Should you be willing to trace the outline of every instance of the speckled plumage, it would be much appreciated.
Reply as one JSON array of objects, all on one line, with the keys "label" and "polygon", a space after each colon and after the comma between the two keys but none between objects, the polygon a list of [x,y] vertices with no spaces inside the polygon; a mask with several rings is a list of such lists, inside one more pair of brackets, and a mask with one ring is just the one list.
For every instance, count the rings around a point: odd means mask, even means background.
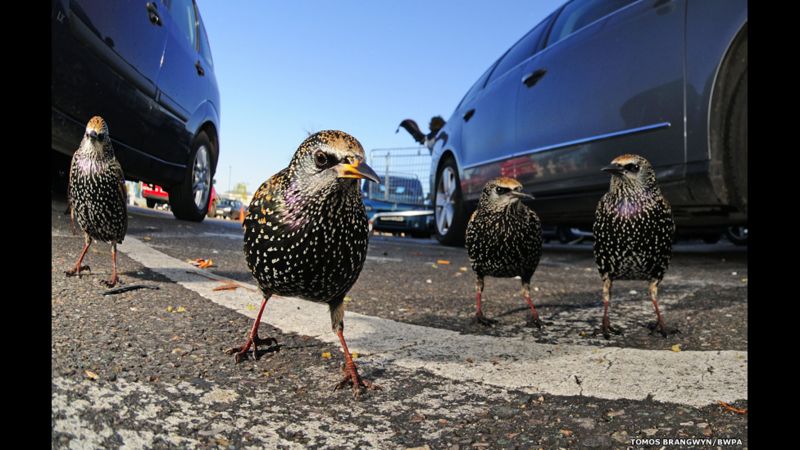
[{"label": "speckled plumage", "polygon": [[604,283],[604,335],[608,337],[607,305],[613,280],[646,280],[651,282],[651,295],[658,317],[658,327],[663,334],[663,323],[656,302],[656,291],[670,264],[674,224],[671,207],[660,191],[653,168],[645,158],[637,155],[623,155],[614,159],[611,165],[603,169],[612,174],[609,191],[601,199],[597,206],[593,228],[595,261]]},{"label": "speckled plumage", "polygon": [[101,117],[95,116],[88,122],[84,136],[79,147],[73,155],[70,168],[67,197],[72,219],[76,221],[85,234],[85,247],[75,267],[66,274],[71,275],[80,274],[80,264],[91,241],[97,240],[112,244],[112,255],[113,271],[112,278],[107,284],[114,285],[118,280],[116,272],[116,244],[121,243],[126,235],[127,227],[127,194],[124,182],[124,176],[121,166],[115,157],[108,130],[108,126]]},{"label": "speckled plumage", "polygon": [[[297,150],[288,167],[268,179],[255,193],[244,221],[244,253],[248,266],[265,296],[265,304],[270,295],[293,296],[329,304],[334,332],[339,333],[344,348],[343,329],[343,300],[345,294],[357,280],[366,258],[368,243],[368,225],[366,213],[359,189],[359,179],[364,177],[378,182],[377,175],[363,162],[365,157],[361,144],[353,137],[340,131],[322,131],[307,138]],[[348,355],[345,351],[348,363],[353,369],[350,375],[355,387],[365,380],[359,380]],[[238,361],[249,345],[236,350]],[[255,326],[251,336],[254,343],[259,344]]]},{"label": "speckled plumage", "polygon": [[521,198],[530,197],[522,192],[522,184],[511,178],[501,177],[490,181],[484,186],[478,206],[469,221],[466,232],[466,246],[472,267],[476,275],[476,295],[477,307],[476,320],[487,325],[493,321],[483,317],[480,305],[485,276],[502,277],[521,277],[523,295],[531,308],[535,325],[542,326],[529,295],[530,281],[538,265],[542,252],[542,232],[540,220],[535,212],[522,203]]},{"label": "speckled plumage", "polygon": [[[368,241],[368,226],[365,208],[354,179],[339,179],[329,183],[312,184],[297,165],[310,151],[337,136],[328,131],[308,139],[301,145],[291,165],[266,181],[255,194],[244,221],[244,250],[248,266],[263,290],[283,296],[295,296],[310,300],[329,303],[341,300],[358,278],[366,257]],[[351,137],[340,137],[342,148],[363,154],[360,144]]]}]

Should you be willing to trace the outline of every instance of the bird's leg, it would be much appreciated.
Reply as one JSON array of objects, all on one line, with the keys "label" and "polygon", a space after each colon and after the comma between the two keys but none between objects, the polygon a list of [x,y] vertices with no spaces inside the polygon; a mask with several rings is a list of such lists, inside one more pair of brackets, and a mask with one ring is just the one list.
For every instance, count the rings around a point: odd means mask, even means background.
[{"label": "bird's leg", "polygon": [[535,307],[530,296],[530,281],[522,281],[522,294],[530,308],[532,314],[528,321],[528,324],[535,326],[541,330],[543,323],[540,319]]},{"label": "bird's leg", "polygon": [[233,354],[236,363],[239,363],[246,355],[251,346],[253,347],[253,354],[254,360],[257,359],[257,346],[262,344],[267,345],[277,345],[277,340],[271,337],[261,339],[258,335],[258,329],[264,309],[271,295],[272,294],[266,294],[263,299],[258,314],[248,335],[247,341],[241,347],[233,347],[225,351],[228,354]]},{"label": "bird's leg", "polygon": [[353,394],[355,399],[359,398],[361,392],[361,388],[372,389],[381,389],[381,387],[359,376],[356,366],[349,351],[343,333],[344,324],[343,326],[344,305],[343,300],[339,302],[330,304],[331,316],[333,329],[339,338],[344,353],[345,363],[343,370],[345,374],[343,379],[334,386],[334,391],[343,388],[349,384],[352,384]]},{"label": "bird's leg", "polygon": [[610,333],[608,332],[613,332],[615,334],[621,334],[621,330],[617,327],[612,327],[609,322],[608,313],[609,304],[610,300],[610,293],[612,284],[612,280],[608,277],[603,279],[603,295],[604,313],[602,323],[602,332],[605,339],[610,339]]},{"label": "bird's leg", "polygon": [[482,276],[478,276],[476,282],[476,314],[473,320],[475,322],[485,326],[490,326],[497,323],[496,320],[485,317],[482,311],[481,302],[482,292],[484,288],[484,279]]},{"label": "bird's leg", "polygon": [[381,389],[380,386],[375,384],[370,381],[359,376],[354,362],[346,344],[343,334],[343,326],[337,332],[344,353],[345,365],[343,369],[345,376],[333,389],[336,390],[343,388],[349,384],[352,384],[353,394],[355,399],[358,399],[360,395],[362,387],[368,389]]},{"label": "bird's leg", "polygon": [[74,235],[78,235],[77,230],[75,226],[74,213],[72,206],[68,204],[67,211],[64,213],[66,214],[68,213],[70,217],[70,227],[71,233]]},{"label": "bird's leg", "polygon": [[651,298],[657,317],[657,322],[654,331],[658,331],[663,337],[667,338],[667,332],[664,324],[663,319],[658,307],[657,298],[658,280],[653,280],[650,284],[649,290]]},{"label": "bird's leg", "polygon": [[116,260],[117,262],[116,242],[112,242],[112,246],[111,250],[112,256],[112,275],[110,280],[101,282],[106,286],[109,287],[113,287],[119,282],[121,285],[122,283],[119,278],[117,271],[117,267]]},{"label": "bird's leg", "polygon": [[80,277],[81,270],[90,270],[90,267],[87,265],[81,265],[82,262],[85,256],[92,241],[91,237],[87,234],[85,234],[85,244],[83,249],[75,265],[72,269],[65,271],[65,276],[76,276]]}]

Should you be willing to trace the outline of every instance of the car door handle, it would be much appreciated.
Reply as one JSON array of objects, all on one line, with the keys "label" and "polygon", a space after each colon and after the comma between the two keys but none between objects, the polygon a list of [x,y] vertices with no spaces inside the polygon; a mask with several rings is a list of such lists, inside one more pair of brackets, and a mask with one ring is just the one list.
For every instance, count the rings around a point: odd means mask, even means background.
[{"label": "car door handle", "polygon": [[203,76],[205,72],[199,60],[195,62],[195,67],[197,71],[198,75]]},{"label": "car door handle", "polygon": [[522,79],[522,83],[524,84],[529,88],[533,86],[546,74],[547,70],[545,69],[539,69],[526,75]]},{"label": "car door handle", "polygon": [[148,12],[148,16],[151,23],[158,26],[162,26],[162,22],[158,13],[157,5],[153,2],[146,2],[146,8]]},{"label": "car door handle", "polygon": [[474,114],[475,113],[475,109],[474,108],[465,112],[462,116],[465,122],[468,122]]}]

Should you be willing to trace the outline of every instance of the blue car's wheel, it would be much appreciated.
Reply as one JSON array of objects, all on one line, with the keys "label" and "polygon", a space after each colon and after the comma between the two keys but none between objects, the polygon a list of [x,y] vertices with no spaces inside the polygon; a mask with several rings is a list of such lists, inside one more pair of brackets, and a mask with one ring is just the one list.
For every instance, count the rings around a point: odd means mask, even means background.
[{"label": "blue car's wheel", "polygon": [[197,222],[201,222],[207,214],[210,198],[213,175],[212,170],[212,144],[205,132],[200,132],[195,140],[184,180],[180,185],[174,186],[169,190],[169,201],[173,214],[177,219]]},{"label": "blue car's wheel", "polygon": [[443,159],[437,171],[434,200],[435,236],[442,244],[454,246],[464,244],[466,221],[458,171],[455,161],[450,155]]}]

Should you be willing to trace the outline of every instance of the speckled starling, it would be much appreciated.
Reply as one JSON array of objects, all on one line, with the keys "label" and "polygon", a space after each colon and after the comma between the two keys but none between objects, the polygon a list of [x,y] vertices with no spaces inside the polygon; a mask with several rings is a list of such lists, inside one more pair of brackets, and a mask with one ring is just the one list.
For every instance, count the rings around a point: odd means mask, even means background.
[{"label": "speckled starling", "polygon": [[604,310],[602,331],[605,338],[609,339],[609,330],[619,334],[619,329],[609,326],[608,308],[613,280],[648,280],[650,297],[657,317],[656,330],[666,337],[666,331],[657,301],[657,289],[670,263],[673,237],[675,228],[670,206],[663,196],[657,183],[654,170],[649,162],[641,156],[627,154],[615,158],[610,165],[601,169],[612,174],[609,191],[601,199],[597,207],[593,227],[594,239],[594,255],[603,283],[603,298]]},{"label": "speckled starling", "polygon": [[496,321],[485,317],[481,308],[481,298],[484,287],[484,276],[503,277],[521,277],[522,294],[530,308],[532,314],[528,322],[540,328],[542,323],[530,297],[530,282],[539,262],[542,252],[542,232],[540,220],[535,212],[522,203],[521,199],[534,197],[523,192],[521,184],[516,179],[501,177],[490,181],[483,188],[477,209],[470,218],[466,233],[466,246],[472,267],[477,277],[476,284],[476,312],[475,321],[484,325],[490,325]]},{"label": "speckled starling", "polygon": [[366,258],[368,243],[368,221],[359,188],[359,180],[364,178],[377,183],[380,179],[365,162],[364,150],[356,139],[342,131],[322,131],[308,137],[297,149],[288,167],[268,179],[255,193],[244,221],[244,250],[246,261],[264,296],[259,313],[244,345],[227,350],[239,362],[252,345],[255,358],[258,345],[275,341],[259,338],[257,330],[264,307],[271,295],[292,296],[329,304],[333,332],[338,335],[345,357],[345,378],[336,388],[351,384],[357,398],[361,388],[374,386],[359,376],[347,347],[343,334],[344,296],[358,278]]},{"label": "speckled starling", "polygon": [[112,261],[112,277],[103,283],[112,288],[119,281],[116,262],[116,245],[124,240],[127,229],[127,195],[122,167],[116,159],[110,138],[107,124],[100,116],[94,116],[88,123],[80,145],[72,157],[69,175],[67,197],[72,219],[76,221],[84,233],[85,244],[74,267],[65,272],[67,276],[80,275],[81,270],[90,269],[81,265],[92,240],[96,240],[111,243]]}]

